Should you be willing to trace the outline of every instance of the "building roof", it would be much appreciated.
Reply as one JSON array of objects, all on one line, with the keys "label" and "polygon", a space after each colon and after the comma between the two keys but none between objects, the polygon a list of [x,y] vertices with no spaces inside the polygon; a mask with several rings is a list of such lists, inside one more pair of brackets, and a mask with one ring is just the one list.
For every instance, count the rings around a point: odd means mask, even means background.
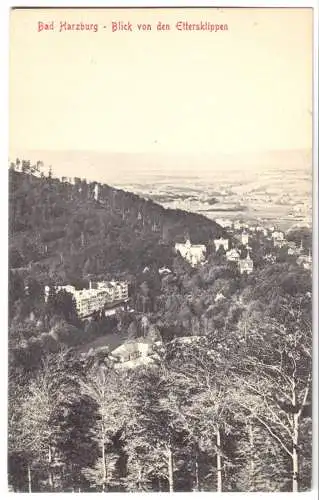
[{"label": "building roof", "polygon": [[169,268],[163,267],[161,269],[160,267],[158,271],[160,275],[161,274],[165,274],[163,273],[171,274],[172,272]]},{"label": "building roof", "polygon": [[290,249],[291,248],[293,249],[297,248],[297,244],[293,241],[288,241],[287,243]]},{"label": "building roof", "polygon": [[252,263],[252,259],[251,259],[249,251],[248,250],[247,255],[245,260],[247,261],[251,261]]},{"label": "building roof", "polygon": [[130,340],[129,340],[120,345],[113,350],[111,352],[113,356],[119,356],[133,353],[137,351],[139,347],[150,347],[154,344],[153,343],[142,337],[134,339]]},{"label": "building roof", "polygon": [[202,244],[193,244],[189,241],[191,240],[187,240],[186,242],[182,243],[179,242],[175,243],[175,247],[179,247],[183,248],[184,247],[197,248],[205,249],[206,251],[206,246]]},{"label": "building roof", "polygon": [[233,248],[229,250],[226,254],[227,256],[234,255],[239,256],[239,253],[237,249]]},{"label": "building roof", "polygon": [[311,255],[302,255],[298,257],[297,262],[298,263],[306,262],[310,263],[312,262],[312,258]]},{"label": "building roof", "polygon": [[91,349],[96,350],[108,349],[109,352],[111,352],[118,347],[127,341],[127,336],[118,332],[104,335],[79,347],[78,352],[81,353],[88,353]]},{"label": "building roof", "polygon": [[172,339],[171,343],[175,343],[190,344],[198,341],[202,339],[204,337],[200,336],[197,336],[193,335],[195,336],[190,336],[176,337],[173,339]]}]

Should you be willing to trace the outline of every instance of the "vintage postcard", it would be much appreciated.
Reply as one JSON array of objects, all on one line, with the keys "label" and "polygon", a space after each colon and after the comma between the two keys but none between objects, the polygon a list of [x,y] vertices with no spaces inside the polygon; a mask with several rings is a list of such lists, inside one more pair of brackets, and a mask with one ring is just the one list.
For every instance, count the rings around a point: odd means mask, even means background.
[{"label": "vintage postcard", "polygon": [[8,491],[13,492],[124,492],[309,492],[314,487],[313,446],[313,242],[312,201],[313,177],[313,7],[268,8],[12,8],[10,16],[9,281],[8,332]]}]

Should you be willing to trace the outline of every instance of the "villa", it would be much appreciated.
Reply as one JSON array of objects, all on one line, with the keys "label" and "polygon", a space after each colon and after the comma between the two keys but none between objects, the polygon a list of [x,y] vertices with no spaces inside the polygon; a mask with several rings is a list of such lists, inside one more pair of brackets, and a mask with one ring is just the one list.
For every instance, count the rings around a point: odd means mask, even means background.
[{"label": "villa", "polygon": [[189,239],[184,243],[176,243],[175,248],[176,252],[180,253],[181,256],[194,267],[203,262],[204,262],[206,254],[206,245],[192,245]]}]

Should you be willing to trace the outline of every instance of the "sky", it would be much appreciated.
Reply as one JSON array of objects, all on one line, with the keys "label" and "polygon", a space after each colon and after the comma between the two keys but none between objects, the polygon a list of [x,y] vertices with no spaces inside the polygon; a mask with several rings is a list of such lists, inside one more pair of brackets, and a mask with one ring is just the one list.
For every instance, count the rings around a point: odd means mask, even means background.
[{"label": "sky", "polygon": [[[312,9],[243,9],[185,9],[87,9],[83,10],[57,9],[12,10],[10,27],[10,155],[38,151],[59,153],[130,154],[200,156],[219,155],[242,156],[248,154],[256,155],[275,150],[311,150],[312,139]],[[176,31],[176,21],[200,22],[205,20],[215,24],[227,24],[228,30],[215,32],[195,31]],[[98,32],[59,31],[60,21],[72,23],[98,23]],[[133,31],[110,31],[112,21],[132,22]],[[38,21],[47,23],[54,22],[55,30],[38,32]],[[152,23],[152,31],[133,30],[137,23]],[[172,26],[170,31],[156,31],[156,25],[159,20]]]}]

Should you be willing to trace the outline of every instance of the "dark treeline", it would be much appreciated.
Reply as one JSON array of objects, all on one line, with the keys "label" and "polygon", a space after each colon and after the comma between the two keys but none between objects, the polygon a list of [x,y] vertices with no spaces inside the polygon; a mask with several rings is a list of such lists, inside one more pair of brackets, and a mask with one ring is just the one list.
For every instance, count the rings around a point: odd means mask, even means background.
[{"label": "dark treeline", "polygon": [[228,234],[219,225],[202,216],[181,211],[165,209],[151,201],[131,193],[116,189],[104,184],[89,183],[76,177],[73,183],[63,182],[50,176],[37,177],[28,173],[25,166],[23,172],[16,171],[12,164],[9,179],[10,247],[10,268],[31,268],[25,270],[43,279],[71,282],[84,275],[92,274],[96,275],[135,274],[154,262],[159,266],[170,265],[173,259],[172,242],[189,236],[194,243],[203,242],[207,244],[214,238]]}]

